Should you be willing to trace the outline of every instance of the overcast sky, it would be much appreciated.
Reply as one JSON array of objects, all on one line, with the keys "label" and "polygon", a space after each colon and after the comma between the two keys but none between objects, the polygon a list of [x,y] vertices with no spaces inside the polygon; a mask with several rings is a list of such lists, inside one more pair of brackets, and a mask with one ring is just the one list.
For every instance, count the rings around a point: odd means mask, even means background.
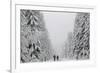
[{"label": "overcast sky", "polygon": [[60,52],[64,44],[65,40],[67,40],[67,37],[68,33],[73,31],[75,17],[76,15],[76,13],[71,13],[65,12],[67,13],[63,12],[42,12],[44,16],[44,19],[46,27],[48,31],[49,37],[51,41],[53,48],[53,49],[57,51],[58,49]]}]

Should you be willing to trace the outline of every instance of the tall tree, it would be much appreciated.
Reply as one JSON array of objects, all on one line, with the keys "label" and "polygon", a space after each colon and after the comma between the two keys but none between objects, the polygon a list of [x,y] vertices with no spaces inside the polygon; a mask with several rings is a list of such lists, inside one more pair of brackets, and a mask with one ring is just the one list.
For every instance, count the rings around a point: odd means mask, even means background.
[{"label": "tall tree", "polygon": [[31,62],[33,62],[42,61],[40,62],[44,61],[48,61],[51,57],[51,46],[50,41],[48,37],[48,33],[45,27],[45,22],[44,24],[43,16],[41,12],[36,10],[29,10],[21,9],[20,12],[20,17],[21,21],[20,19],[21,31],[20,29],[21,33],[20,31],[21,35],[21,44],[20,42],[21,47],[21,51],[20,55],[21,53],[21,57],[20,59],[22,63]]},{"label": "tall tree", "polygon": [[74,57],[77,59],[89,59],[90,51],[90,46],[89,48],[90,44],[89,42],[90,36],[90,14],[88,13],[77,13],[77,14],[75,21],[74,32],[73,36],[74,34],[74,51],[73,49]]}]

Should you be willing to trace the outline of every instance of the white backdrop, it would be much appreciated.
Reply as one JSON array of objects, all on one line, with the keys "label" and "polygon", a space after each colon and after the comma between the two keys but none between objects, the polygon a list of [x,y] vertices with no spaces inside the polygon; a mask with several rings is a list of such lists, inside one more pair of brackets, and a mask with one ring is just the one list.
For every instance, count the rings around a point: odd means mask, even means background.
[{"label": "white backdrop", "polygon": [[[10,68],[10,0],[0,0],[0,26],[1,24],[0,29],[0,73],[8,73]],[[99,33],[100,29],[99,27],[100,25],[100,21],[99,23],[100,15],[100,3],[99,5],[100,1],[99,3],[100,0],[32,0],[34,1],[38,1],[43,2],[41,1],[46,2],[51,2],[56,3],[56,2],[60,3],[73,4],[78,4],[82,5],[80,4],[87,5],[92,5],[96,6],[96,19],[95,19],[97,24],[95,24],[96,28],[96,32],[95,35],[96,33],[95,39],[96,37],[96,44],[95,42],[96,46],[96,57],[97,55],[96,60],[97,66],[95,67],[77,68],[69,68],[65,70],[65,69],[54,70],[48,71],[50,70],[41,71],[37,71],[40,73],[99,73],[100,71],[100,56],[99,58],[100,54],[99,52],[100,50],[99,43],[100,37],[99,39],[100,35],[100,31]],[[37,73],[37,72],[33,72],[36,73]]]}]

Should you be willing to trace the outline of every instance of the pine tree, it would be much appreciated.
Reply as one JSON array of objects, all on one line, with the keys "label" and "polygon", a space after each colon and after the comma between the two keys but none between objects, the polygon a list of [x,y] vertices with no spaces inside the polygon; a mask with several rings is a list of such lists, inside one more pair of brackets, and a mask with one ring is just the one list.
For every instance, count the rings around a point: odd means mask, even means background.
[{"label": "pine tree", "polygon": [[45,27],[45,26],[42,13],[40,11],[34,10],[29,10],[21,9],[20,12],[20,19],[21,31],[20,29],[21,33],[20,31],[21,37],[20,35],[21,39],[21,43],[20,41],[21,49],[21,53],[20,51],[21,57],[20,59],[22,63],[31,62],[35,62],[40,61],[40,62],[44,61],[48,61],[51,57],[51,46],[50,41],[48,37],[48,33]]},{"label": "pine tree", "polygon": [[88,13],[77,13],[76,19],[75,20],[74,33],[74,51],[73,49],[74,57],[77,59],[89,59],[90,51],[90,46],[89,48],[90,44],[89,46],[90,32],[90,14]]}]

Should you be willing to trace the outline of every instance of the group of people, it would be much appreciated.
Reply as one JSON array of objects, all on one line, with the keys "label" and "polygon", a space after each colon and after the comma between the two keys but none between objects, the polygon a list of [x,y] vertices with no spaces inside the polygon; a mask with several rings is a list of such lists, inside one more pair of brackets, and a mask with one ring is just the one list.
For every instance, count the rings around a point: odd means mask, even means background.
[{"label": "group of people", "polygon": [[53,57],[54,61],[58,61],[59,60],[59,56],[57,55],[53,55]]}]

